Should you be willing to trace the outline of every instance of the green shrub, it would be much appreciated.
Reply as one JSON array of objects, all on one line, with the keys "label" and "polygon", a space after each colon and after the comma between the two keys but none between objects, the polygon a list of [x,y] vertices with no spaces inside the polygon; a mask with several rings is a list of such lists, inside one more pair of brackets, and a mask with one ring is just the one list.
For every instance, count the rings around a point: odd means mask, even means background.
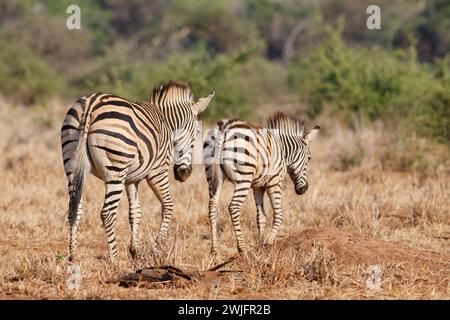
[{"label": "green shrub", "polygon": [[450,144],[450,53],[446,57],[436,62],[436,68],[434,76],[435,81],[430,81],[429,94],[428,100],[424,101],[424,104],[422,108],[418,107],[413,110],[411,118],[412,118],[419,134],[426,136],[432,137],[439,142]]},{"label": "green shrub", "polygon": [[24,103],[29,104],[33,103],[37,100],[50,95],[55,95],[62,91],[65,87],[65,80],[58,74],[42,59],[36,56],[25,47],[17,46],[13,44],[0,41],[0,89],[2,94],[7,94]]},{"label": "green shrub", "polygon": [[409,127],[410,132],[416,132],[421,135],[432,137],[441,142],[449,142],[449,136],[448,132],[450,117],[448,69],[448,63],[442,62],[439,72],[434,72],[433,67],[429,65],[418,63],[414,49],[389,51],[376,46],[368,48],[354,48],[347,45],[343,42],[338,32],[330,32],[328,40],[313,50],[306,57],[298,57],[292,61],[288,78],[288,82],[291,88],[299,92],[300,99],[310,105],[309,116],[315,117],[322,112],[326,106],[331,114],[340,118],[351,126],[362,121],[372,122],[379,119],[389,122],[394,122],[401,126]]},{"label": "green shrub", "polygon": [[[51,0],[11,0],[20,3],[22,7],[28,8],[21,18],[25,18],[29,15],[44,19],[50,24],[56,20],[63,20],[60,25],[61,29],[65,29],[65,19],[69,16],[66,11],[69,5],[79,5],[81,12],[81,30],[69,31],[73,33],[83,33],[82,37],[87,37],[98,54],[107,49],[114,35],[111,31],[111,24],[112,14],[110,9],[106,6],[105,1],[77,0],[61,0],[57,1]],[[76,34],[74,37],[80,36]],[[28,27],[33,28],[33,26]]]},{"label": "green shrub", "polygon": [[212,91],[216,92],[213,104],[202,116],[203,119],[216,120],[222,117],[252,118],[251,110],[268,101],[273,101],[284,86],[284,72],[275,65],[259,57],[256,53],[256,47],[245,48],[232,54],[222,54],[213,56],[200,49],[198,51],[180,54],[174,54],[161,61],[150,63],[139,61],[132,63],[127,62],[127,53],[126,48],[120,46],[111,49],[110,54],[106,56],[99,62],[99,66],[92,71],[90,76],[84,81],[82,88],[87,91],[92,89],[111,92],[132,99],[148,100],[150,90],[154,86],[172,79],[187,82],[191,87],[196,97],[206,95]]}]

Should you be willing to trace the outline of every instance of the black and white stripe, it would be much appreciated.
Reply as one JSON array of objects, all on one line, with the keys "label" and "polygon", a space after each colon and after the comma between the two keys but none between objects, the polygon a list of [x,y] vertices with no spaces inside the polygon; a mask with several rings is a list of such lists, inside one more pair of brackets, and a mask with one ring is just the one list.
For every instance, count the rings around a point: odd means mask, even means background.
[{"label": "black and white stripe", "polygon": [[176,180],[185,181],[192,171],[192,156],[197,124],[197,114],[205,109],[215,94],[212,93],[207,97],[194,101],[191,89],[185,84],[171,81],[154,89],[148,102],[133,102],[111,94],[97,93],[82,98],[73,104],[66,114],[61,130],[61,138],[64,168],[67,176],[70,199],[69,206],[70,241],[69,251],[71,259],[75,256],[77,229],[82,212],[81,197],[85,177],[90,172],[105,182],[105,197],[101,217],[106,232],[110,256],[114,258],[117,254],[117,247],[115,234],[116,212],[124,188],[129,200],[129,218],[131,229],[130,253],[134,256],[138,249],[137,241],[141,211],[138,199],[138,184],[145,178],[162,205],[162,218],[158,242],[163,243],[166,239],[173,208],[173,203],[169,189],[169,170],[172,160]]},{"label": "black and white stripe", "polygon": [[308,183],[306,179],[308,163],[310,159],[309,143],[313,140],[320,130],[319,125],[310,131],[305,133],[303,124],[296,120],[282,113],[276,113],[268,119],[266,127],[257,127],[239,120],[223,120],[218,122],[215,127],[208,131],[204,144],[204,155],[206,175],[209,187],[209,217],[211,225],[212,242],[211,253],[217,256],[217,204],[219,200],[220,191],[224,181],[229,179],[234,185],[234,193],[228,208],[233,224],[239,252],[246,252],[240,222],[240,213],[241,207],[248,195],[249,189],[253,189],[257,212],[257,222],[260,243],[264,244],[264,231],[266,223],[266,215],[263,202],[264,193],[267,191],[274,213],[273,225],[267,243],[271,243],[275,240],[279,227],[282,222],[282,185],[287,172],[291,177],[297,194],[303,194],[308,189]]}]

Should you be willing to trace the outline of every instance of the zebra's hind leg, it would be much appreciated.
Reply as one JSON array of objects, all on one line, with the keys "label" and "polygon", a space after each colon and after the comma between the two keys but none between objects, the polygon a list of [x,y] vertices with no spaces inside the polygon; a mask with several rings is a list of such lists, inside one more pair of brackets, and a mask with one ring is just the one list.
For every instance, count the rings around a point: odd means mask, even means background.
[{"label": "zebra's hind leg", "polygon": [[241,207],[247,196],[250,188],[251,182],[244,182],[236,183],[234,193],[231,201],[229,205],[229,211],[233,225],[235,233],[237,243],[237,247],[240,254],[245,254],[246,250],[243,238],[240,220]]},{"label": "zebra's hind leg", "polygon": [[131,232],[131,240],[129,248],[129,251],[133,259],[136,258],[138,251],[138,235],[141,216],[141,210],[138,197],[138,184],[130,184],[126,186],[126,190],[129,203],[129,220]]},{"label": "zebra's hind leg", "polygon": [[74,261],[76,257],[77,241],[77,235],[78,227],[81,216],[83,212],[82,207],[82,203],[80,200],[77,210],[75,214],[70,214],[70,211],[68,217],[70,229],[69,251],[69,261]]},{"label": "zebra's hind leg", "polygon": [[283,221],[282,210],[282,189],[280,185],[275,185],[267,190],[271,203],[274,212],[274,216],[272,228],[271,232],[270,232],[267,244],[271,245],[275,241],[278,230]]},{"label": "zebra's hind leg", "polygon": [[116,259],[118,252],[116,238],[115,234],[116,216],[117,210],[122,193],[124,188],[124,184],[122,180],[113,180],[105,183],[105,198],[103,207],[101,213],[101,217],[106,233],[108,245],[109,253],[112,262]]},{"label": "zebra's hind leg", "polygon": [[159,234],[156,239],[156,243],[160,246],[164,247],[166,243],[168,230],[170,223],[173,210],[173,201],[170,193],[169,184],[169,175],[167,169],[158,174],[154,175],[146,180],[160,202],[162,207],[161,216],[162,216],[161,221]]},{"label": "zebra's hind leg", "polygon": [[209,216],[211,231],[211,254],[214,260],[216,260],[218,255],[218,251],[217,222],[218,217],[217,208],[220,197],[220,193],[223,182],[223,177],[222,172],[215,174],[219,174],[219,176],[214,176],[214,179],[212,179],[207,167],[207,177],[209,188]]},{"label": "zebra's hind leg", "polygon": [[256,217],[257,224],[259,235],[259,245],[264,245],[264,233],[267,219],[264,207],[264,197],[265,189],[263,188],[258,188],[254,189],[254,197],[256,205],[257,216]]}]

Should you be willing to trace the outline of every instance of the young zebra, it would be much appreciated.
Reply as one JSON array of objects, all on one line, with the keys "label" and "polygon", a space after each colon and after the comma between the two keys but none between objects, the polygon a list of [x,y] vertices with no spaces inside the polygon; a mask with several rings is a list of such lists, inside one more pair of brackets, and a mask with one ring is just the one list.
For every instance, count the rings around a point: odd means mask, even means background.
[{"label": "young zebra", "polygon": [[271,244],[275,240],[279,227],[282,222],[282,185],[287,171],[294,183],[296,193],[300,195],[305,193],[308,187],[306,176],[310,155],[309,144],[319,132],[320,127],[316,126],[309,132],[304,132],[304,125],[296,120],[278,111],[268,119],[266,128],[262,128],[237,120],[227,120],[219,121],[216,126],[208,131],[204,145],[204,157],[206,174],[209,187],[209,215],[212,238],[211,254],[217,257],[217,204],[219,200],[220,191],[224,180],[230,180],[234,185],[234,194],[228,208],[233,224],[239,253],[245,253],[244,241],[241,230],[240,217],[241,206],[247,197],[249,190],[253,189],[257,212],[257,223],[260,244],[264,244],[264,230],[266,223],[266,215],[263,203],[264,192],[267,191],[274,213],[273,225],[267,243]]},{"label": "young zebra", "polygon": [[145,178],[162,205],[162,219],[157,242],[161,244],[165,242],[173,208],[173,204],[169,189],[169,168],[174,150],[173,167],[175,178],[183,183],[192,172],[192,156],[195,137],[197,133],[197,115],[207,108],[215,93],[194,102],[192,91],[187,84],[171,81],[153,90],[149,102],[133,102],[111,94],[97,93],[83,97],[73,104],[66,114],[61,130],[61,138],[64,169],[68,179],[68,186],[70,199],[68,216],[70,228],[69,260],[73,259],[75,255],[78,224],[82,213],[81,197],[85,178],[90,172],[105,182],[105,197],[101,217],[106,233],[110,257],[113,261],[118,253],[115,234],[116,213],[121,194],[125,188],[129,201],[129,220],[131,228],[131,243],[129,249],[133,258],[139,249],[137,242],[141,211],[138,199],[138,183]]}]

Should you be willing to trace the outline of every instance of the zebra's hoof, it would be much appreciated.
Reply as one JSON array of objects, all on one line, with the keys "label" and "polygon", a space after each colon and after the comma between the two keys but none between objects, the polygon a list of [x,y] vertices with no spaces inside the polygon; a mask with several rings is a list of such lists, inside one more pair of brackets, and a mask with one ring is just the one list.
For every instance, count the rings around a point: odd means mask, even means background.
[{"label": "zebra's hoof", "polygon": [[208,269],[212,269],[218,265],[219,263],[218,256],[216,255],[212,255],[210,259],[210,261],[208,265]]},{"label": "zebra's hoof", "polygon": [[247,248],[239,248],[238,251],[239,255],[243,256],[247,256],[248,254],[247,250],[245,249]]},{"label": "zebra's hoof", "polygon": [[155,240],[155,243],[158,245],[162,245],[166,243],[167,242],[167,238],[166,237],[158,236],[157,236]]},{"label": "zebra's hoof", "polygon": [[107,261],[112,267],[116,267],[118,264],[118,262],[117,257],[109,257],[107,260]]},{"label": "zebra's hoof", "polygon": [[129,252],[131,256],[132,259],[134,260],[138,258],[138,252],[137,248],[133,247],[130,246],[129,248]]},{"label": "zebra's hoof", "polygon": [[156,249],[162,252],[166,252],[167,250],[167,243],[166,239],[162,239],[158,237],[155,241],[156,245]]}]

